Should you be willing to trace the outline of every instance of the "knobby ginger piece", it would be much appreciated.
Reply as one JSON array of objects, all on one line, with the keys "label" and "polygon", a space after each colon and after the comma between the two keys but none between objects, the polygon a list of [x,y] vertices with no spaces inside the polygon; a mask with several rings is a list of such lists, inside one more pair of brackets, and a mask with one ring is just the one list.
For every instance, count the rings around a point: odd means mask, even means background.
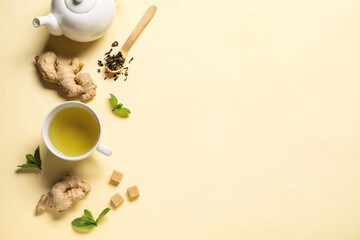
[{"label": "knobby ginger piece", "polygon": [[111,197],[111,201],[116,207],[121,204],[124,200],[124,198],[118,193],[117,193]]},{"label": "knobby ginger piece", "polygon": [[131,200],[132,200],[140,196],[139,190],[138,189],[136,185],[129,187],[127,190],[128,195],[130,199]]},{"label": "knobby ginger piece", "polygon": [[123,174],[121,172],[114,170],[111,176],[110,181],[112,184],[117,185],[120,183],[123,177]]},{"label": "knobby ginger piece", "polygon": [[78,74],[81,70],[84,65],[78,58],[73,58],[70,63],[70,65],[64,65],[60,64],[55,53],[53,52],[46,52],[42,54],[35,57],[36,65],[41,75],[44,80],[53,83],[58,84],[62,90],[66,93],[67,97],[75,97],[80,96],[82,101],[88,100],[92,98],[96,95],[96,89],[97,87],[94,83],[91,77],[88,73],[82,73]]},{"label": "knobby ginger piece", "polygon": [[37,205],[36,210],[37,213],[44,211],[46,207],[55,208],[56,211],[61,212],[65,211],[73,205],[73,203],[84,198],[87,193],[91,190],[91,186],[75,176],[71,176],[67,175],[62,179],[55,184],[48,193],[42,195]]}]

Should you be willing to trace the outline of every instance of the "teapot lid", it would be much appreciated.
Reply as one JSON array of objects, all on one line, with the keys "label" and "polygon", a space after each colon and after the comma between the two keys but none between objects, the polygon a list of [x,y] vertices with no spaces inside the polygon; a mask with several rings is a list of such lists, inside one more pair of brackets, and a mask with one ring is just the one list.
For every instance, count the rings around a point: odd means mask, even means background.
[{"label": "teapot lid", "polygon": [[94,6],[96,2],[96,0],[64,0],[65,2],[66,7],[72,12],[79,14],[83,14],[89,12]]}]

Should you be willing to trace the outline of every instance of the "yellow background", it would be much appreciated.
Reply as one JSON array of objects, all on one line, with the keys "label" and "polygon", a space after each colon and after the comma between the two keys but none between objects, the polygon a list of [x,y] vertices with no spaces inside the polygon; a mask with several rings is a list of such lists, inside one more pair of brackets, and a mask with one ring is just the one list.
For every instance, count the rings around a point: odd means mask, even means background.
[{"label": "yellow background", "polygon": [[[33,17],[48,14],[50,1],[1,0],[0,91],[1,170],[0,175],[0,239],[7,239],[203,239],[300,239],[360,239],[360,0],[287,0],[170,0],[148,1],[144,0],[118,1],[116,18],[107,35],[96,42],[84,44],[73,42],[63,37],[50,37],[44,28],[34,29],[31,24]],[[41,82],[34,66],[34,56],[45,50],[54,50],[65,64],[71,57],[79,57],[85,64],[83,72],[89,72],[98,86],[96,97],[88,103],[100,116],[103,126],[103,144],[113,149],[114,154],[109,158],[96,152],[88,159],[77,162],[68,162],[55,158],[46,148],[41,137],[41,125],[46,114],[51,108],[65,100],[55,86]],[[97,62],[116,39],[122,44],[147,8],[154,3],[158,8],[156,15],[131,50],[129,56],[135,58],[129,66],[129,77],[127,81],[102,80],[104,75],[97,73]],[[75,174],[91,184],[93,190],[69,211],[61,215],[50,211],[35,217],[35,207],[41,195],[66,173]],[[137,183],[141,194],[140,198],[133,202],[126,201],[107,215],[96,229],[88,234],[71,228],[70,220],[81,216],[84,208],[90,209],[97,216],[109,203],[110,197],[117,192],[124,195],[127,187]],[[18,172],[16,165],[25,162],[25,154],[32,153],[39,144],[44,167],[42,172]],[[112,114],[108,99],[110,92],[114,93],[124,105],[132,110],[131,118],[123,119]],[[109,177],[114,168],[124,173],[123,181],[116,187],[109,184]]]}]

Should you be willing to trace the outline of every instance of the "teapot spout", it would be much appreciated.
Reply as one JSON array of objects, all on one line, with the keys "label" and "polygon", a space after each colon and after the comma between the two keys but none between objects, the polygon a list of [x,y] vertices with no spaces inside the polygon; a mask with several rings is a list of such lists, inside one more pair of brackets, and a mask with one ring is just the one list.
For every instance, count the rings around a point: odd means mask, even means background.
[{"label": "teapot spout", "polygon": [[57,20],[53,14],[51,13],[47,14],[49,15],[37,17],[33,19],[33,25],[36,29],[37,28],[43,25],[45,26],[48,32],[49,33],[53,35],[58,36],[63,35],[63,33],[59,25]]}]

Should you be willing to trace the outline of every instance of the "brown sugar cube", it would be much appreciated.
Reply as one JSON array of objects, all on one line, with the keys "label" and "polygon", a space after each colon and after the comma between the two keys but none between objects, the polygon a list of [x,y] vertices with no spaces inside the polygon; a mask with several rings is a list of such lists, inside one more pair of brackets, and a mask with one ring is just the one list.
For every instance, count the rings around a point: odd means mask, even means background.
[{"label": "brown sugar cube", "polygon": [[111,176],[110,181],[112,184],[117,185],[121,182],[123,175],[122,173],[115,170],[114,170]]},{"label": "brown sugar cube", "polygon": [[131,200],[132,200],[140,196],[139,190],[138,189],[136,185],[129,187],[127,190],[128,195],[130,199]]},{"label": "brown sugar cube", "polygon": [[118,193],[117,193],[111,197],[111,201],[116,207],[121,204],[124,200],[124,198]]}]

